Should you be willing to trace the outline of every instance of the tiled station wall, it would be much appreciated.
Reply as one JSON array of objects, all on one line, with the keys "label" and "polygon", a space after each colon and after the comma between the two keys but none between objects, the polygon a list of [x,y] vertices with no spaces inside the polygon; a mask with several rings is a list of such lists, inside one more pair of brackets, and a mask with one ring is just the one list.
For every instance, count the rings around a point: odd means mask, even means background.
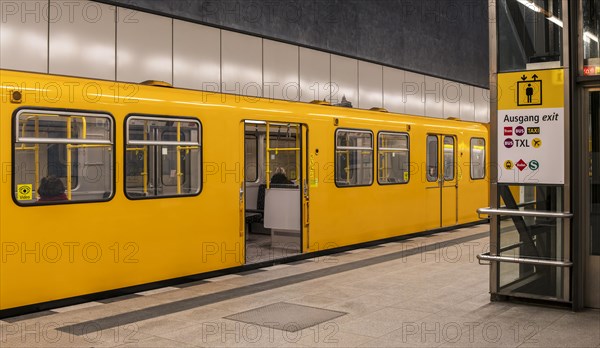
[{"label": "tiled station wall", "polygon": [[381,106],[392,112],[441,118],[452,117],[469,121],[489,122],[489,91],[482,88],[315,50],[198,24],[86,0],[68,0],[22,1],[0,0],[0,68],[64,75],[68,75],[138,83],[147,80],[160,80],[182,88],[214,91],[295,101],[327,100],[336,105],[344,96],[355,108],[368,109]]}]

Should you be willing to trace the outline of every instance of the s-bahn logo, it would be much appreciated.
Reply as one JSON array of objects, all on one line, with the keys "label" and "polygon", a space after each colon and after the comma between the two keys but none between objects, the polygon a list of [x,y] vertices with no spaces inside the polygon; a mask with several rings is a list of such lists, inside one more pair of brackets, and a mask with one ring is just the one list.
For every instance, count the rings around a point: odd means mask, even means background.
[{"label": "s-bahn logo", "polygon": [[538,170],[540,165],[538,161],[537,160],[533,160],[529,162],[529,169],[533,171],[534,171]]}]

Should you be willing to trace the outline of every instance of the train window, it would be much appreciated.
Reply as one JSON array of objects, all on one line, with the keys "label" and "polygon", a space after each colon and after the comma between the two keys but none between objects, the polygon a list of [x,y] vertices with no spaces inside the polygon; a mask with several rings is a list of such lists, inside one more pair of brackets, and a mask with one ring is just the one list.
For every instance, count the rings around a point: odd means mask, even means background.
[{"label": "train window", "polygon": [[364,186],[371,185],[373,181],[373,135],[371,131],[355,130],[346,130],[338,129],[336,132],[335,180],[337,187],[360,186]]},{"label": "train window", "polygon": [[14,194],[15,201],[22,205],[92,201],[106,201],[112,197],[114,184],[113,166],[114,158],[113,121],[109,115],[84,112],[75,112],[25,109],[18,112],[14,120],[15,134],[13,162]]},{"label": "train window", "polygon": [[378,136],[378,180],[379,184],[396,184],[407,183],[409,180],[409,139],[408,134],[402,133],[381,132]]},{"label": "train window", "polygon": [[139,116],[129,116],[126,121],[125,188],[126,196],[131,199],[173,196],[186,196],[199,194],[201,186],[201,123],[194,119]]},{"label": "train window", "polygon": [[255,182],[259,179],[258,174],[258,139],[256,135],[252,134],[245,134],[245,161],[246,165],[245,172],[245,178],[246,182]]},{"label": "train window", "polygon": [[444,136],[444,152],[443,156],[444,160],[444,180],[449,181],[454,180],[455,176],[455,141],[453,137],[449,136]]},{"label": "train window", "polygon": [[[293,180],[298,180],[298,174],[296,168],[299,167],[299,151],[270,151],[270,173],[272,174],[276,173],[277,169],[283,169],[288,179]],[[273,149],[291,149],[299,147],[296,127],[291,127],[287,126],[281,127],[275,127],[271,127],[270,146]],[[266,137],[263,146],[266,148]],[[273,129],[278,131],[274,133]]]},{"label": "train window", "polygon": [[437,181],[439,177],[438,174],[438,137],[434,135],[427,136],[427,145],[426,149],[427,153],[426,162],[427,171],[426,174],[428,182],[433,182]]},{"label": "train window", "polygon": [[[173,176],[173,168],[177,168],[177,151],[170,151],[166,150],[167,154],[163,156],[161,161],[159,161],[161,169],[161,180],[163,186],[170,186],[174,187],[177,186],[177,176]],[[180,159],[181,173],[179,176],[181,182],[186,182],[187,164],[187,156],[181,156]],[[165,130],[160,138],[164,141],[178,141],[176,132]],[[186,133],[180,130],[180,141],[185,141],[186,137]],[[162,153],[165,151],[161,148],[159,152]]]},{"label": "train window", "polygon": [[485,139],[481,138],[471,138],[471,166],[470,171],[471,175],[471,179],[476,180],[485,178],[486,172],[485,168],[486,164],[485,155],[486,157]]}]

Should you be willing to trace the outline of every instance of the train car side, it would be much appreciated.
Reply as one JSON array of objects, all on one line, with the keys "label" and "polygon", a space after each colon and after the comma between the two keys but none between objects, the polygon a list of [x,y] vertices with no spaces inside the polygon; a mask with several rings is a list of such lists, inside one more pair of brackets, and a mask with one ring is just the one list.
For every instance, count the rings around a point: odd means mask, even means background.
[{"label": "train car side", "polygon": [[[301,162],[305,175],[297,184],[310,199],[301,213],[304,222],[300,253],[312,252],[477,221],[476,208],[487,205],[487,180],[472,178],[472,138],[487,142],[487,129],[479,124],[278,101],[274,101],[166,88],[5,71],[0,71],[0,157],[4,179],[0,183],[0,243],[2,250],[0,281],[0,311],[239,266],[247,263],[247,225],[244,220],[243,194],[245,177],[244,134],[249,121],[301,125],[304,144],[301,151]],[[50,173],[35,173],[20,163],[47,164],[55,160],[65,161],[72,148],[72,158],[52,171],[70,178],[72,200],[39,204],[36,200],[39,177]],[[406,140],[408,149],[391,150],[394,154],[408,153],[410,166],[394,178],[386,179],[378,163],[391,159],[380,155],[387,151],[379,142],[382,133],[392,139]],[[428,142],[438,138],[436,166],[444,166],[442,155],[452,147],[453,179],[445,181],[452,194],[449,202],[440,201],[443,188],[429,176]],[[340,134],[372,136],[372,161],[368,163],[368,148],[335,147]],[[360,165],[363,174],[371,171],[371,183],[358,185],[340,183]],[[53,117],[68,120],[68,131],[53,128],[40,136],[40,128],[55,121]],[[49,149],[52,142],[63,150],[37,151],[36,145]],[[148,170],[154,170],[155,187],[149,184]],[[364,157],[362,163],[350,158],[349,151]],[[19,197],[19,189],[31,192]],[[197,179],[199,188],[190,184]],[[487,158],[485,146],[480,149]]]}]

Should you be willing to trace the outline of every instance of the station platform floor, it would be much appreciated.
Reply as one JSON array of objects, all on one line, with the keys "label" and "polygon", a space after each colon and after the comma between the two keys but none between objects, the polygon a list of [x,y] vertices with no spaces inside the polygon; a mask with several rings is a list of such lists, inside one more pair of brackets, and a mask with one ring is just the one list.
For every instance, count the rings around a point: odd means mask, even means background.
[{"label": "station platform floor", "polygon": [[489,267],[480,265],[474,255],[488,250],[489,230],[487,224],[310,259],[174,286],[12,318],[0,321],[0,347],[585,347],[600,348],[600,311],[588,310],[576,313],[564,308],[551,308],[505,302],[491,302],[488,291]]}]

